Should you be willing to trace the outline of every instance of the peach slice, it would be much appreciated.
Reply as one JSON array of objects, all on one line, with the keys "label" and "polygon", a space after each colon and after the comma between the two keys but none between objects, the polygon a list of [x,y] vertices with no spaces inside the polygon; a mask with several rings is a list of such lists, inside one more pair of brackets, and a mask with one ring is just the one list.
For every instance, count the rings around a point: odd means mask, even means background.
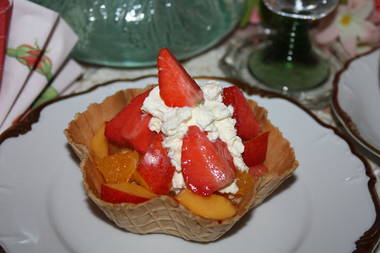
[{"label": "peach slice", "polygon": [[239,191],[235,194],[238,196],[244,196],[247,192],[253,188],[255,183],[253,178],[252,175],[247,172],[242,172],[238,171],[236,176],[237,180],[237,185],[239,189]]},{"label": "peach slice", "polygon": [[91,139],[90,148],[97,158],[103,158],[108,155],[108,142],[106,138],[104,133],[105,129],[105,124],[102,124],[102,125],[96,132],[93,138]]},{"label": "peach slice", "polygon": [[140,185],[146,188],[147,189],[149,189],[149,186],[139,172],[137,170],[133,173],[132,178],[133,180]]},{"label": "peach slice", "polygon": [[96,196],[100,196],[101,188],[102,184],[106,183],[103,176],[96,166],[93,165],[94,161],[88,160],[87,159],[85,163],[83,163],[83,170],[85,174],[86,181],[88,185],[94,192]]},{"label": "peach slice", "polygon": [[236,209],[234,205],[226,198],[220,195],[214,194],[207,197],[204,197],[194,193],[187,189],[184,189],[175,197],[182,205],[186,207],[195,214],[210,219],[221,220],[232,217],[236,214]]},{"label": "peach slice", "polygon": [[120,153],[109,155],[103,158],[96,161],[97,166],[99,170],[102,174],[104,178],[106,183],[115,184],[119,183],[128,182],[132,175],[136,170],[139,159],[139,154],[135,151],[129,151],[131,152]]},{"label": "peach slice", "polygon": [[149,191],[143,187],[136,184],[126,183],[119,184],[103,184],[101,190],[101,200],[112,203],[121,203],[125,202],[134,203],[140,203],[148,200],[157,196],[157,195]]}]

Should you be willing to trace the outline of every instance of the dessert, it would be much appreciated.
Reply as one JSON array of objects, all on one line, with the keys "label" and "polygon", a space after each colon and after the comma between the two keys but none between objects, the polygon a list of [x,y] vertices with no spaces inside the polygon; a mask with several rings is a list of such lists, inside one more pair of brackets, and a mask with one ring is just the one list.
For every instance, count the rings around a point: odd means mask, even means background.
[{"label": "dessert", "polygon": [[69,143],[80,159],[86,192],[91,200],[118,226],[128,231],[141,234],[162,233],[173,235],[189,240],[205,242],[216,240],[226,232],[246,213],[259,204],[287,178],[292,174],[298,163],[288,141],[284,138],[278,128],[274,127],[267,118],[267,112],[253,101],[246,99],[239,87],[233,86],[223,88],[215,80],[199,86],[166,48],[159,51],[158,62],[158,85],[152,85],[142,89],[128,89],[120,91],[104,100],[101,104],[91,104],[85,112],[78,113],[65,131]]}]

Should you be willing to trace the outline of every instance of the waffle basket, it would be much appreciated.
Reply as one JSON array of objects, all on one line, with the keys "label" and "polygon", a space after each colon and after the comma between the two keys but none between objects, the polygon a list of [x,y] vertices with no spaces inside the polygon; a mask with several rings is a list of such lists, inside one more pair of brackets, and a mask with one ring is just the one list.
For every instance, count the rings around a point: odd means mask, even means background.
[{"label": "waffle basket", "polygon": [[294,152],[289,143],[282,135],[278,128],[272,125],[267,118],[267,111],[250,99],[249,103],[256,116],[261,123],[264,131],[270,131],[267,156],[265,164],[270,172],[257,180],[251,190],[244,195],[238,206],[236,216],[220,221],[208,219],[196,215],[180,204],[171,196],[162,195],[145,202],[137,204],[129,203],[114,204],[103,201],[99,198],[100,194],[100,189],[103,179],[95,165],[94,156],[90,149],[90,143],[97,130],[107,121],[111,119],[136,96],[147,89],[127,89],[118,92],[107,98],[100,104],[91,104],[83,113],[77,113],[64,132],[70,145],[80,159],[80,165],[83,176],[84,187],[88,196],[117,226],[130,232],[139,234],[162,233],[177,236],[187,240],[202,242],[215,241],[228,231],[245,214],[260,203],[275,190],[285,180],[289,177],[298,165]]}]

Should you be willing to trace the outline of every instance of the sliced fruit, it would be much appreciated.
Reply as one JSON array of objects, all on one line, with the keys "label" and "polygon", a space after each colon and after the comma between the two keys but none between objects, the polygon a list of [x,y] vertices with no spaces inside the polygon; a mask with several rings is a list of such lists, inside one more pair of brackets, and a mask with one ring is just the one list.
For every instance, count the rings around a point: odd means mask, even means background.
[{"label": "sliced fruit", "polygon": [[84,170],[86,174],[85,178],[87,183],[92,191],[94,192],[96,196],[100,196],[101,192],[101,187],[105,182],[103,175],[100,172],[97,167],[92,164],[92,161],[89,161],[89,160],[84,163]]},{"label": "sliced fruit", "polygon": [[255,179],[256,179],[268,173],[269,171],[267,167],[263,164],[260,164],[253,166],[249,168],[249,174]]},{"label": "sliced fruit", "polygon": [[93,152],[97,158],[102,158],[108,155],[108,142],[106,138],[104,133],[105,131],[105,124],[102,124],[102,125],[96,132],[90,143],[90,148]]},{"label": "sliced fruit", "polygon": [[119,153],[125,153],[129,152],[134,151],[132,148],[126,147],[120,147],[112,143],[113,142],[108,142],[108,151],[109,155],[111,155]]},{"label": "sliced fruit", "polygon": [[261,127],[259,122],[256,118],[248,103],[241,90],[236,86],[231,86],[223,89],[223,103],[226,105],[231,105],[234,109],[233,117],[236,121],[237,135],[243,140],[248,140],[258,135],[261,130]]},{"label": "sliced fruit", "polygon": [[249,167],[261,164],[265,161],[267,152],[268,142],[269,132],[265,132],[261,134],[248,141],[244,142],[244,151],[242,155],[244,161],[247,166]]},{"label": "sliced fruit", "polygon": [[133,173],[132,178],[137,184],[138,184],[142,186],[147,189],[149,189],[149,186],[139,172],[137,170]]},{"label": "sliced fruit", "polygon": [[214,143],[219,153],[228,163],[232,169],[236,172],[236,168],[233,161],[233,158],[230,152],[226,143],[220,139],[218,138]]},{"label": "sliced fruit", "polygon": [[254,183],[253,178],[248,172],[242,172],[238,171],[236,176],[237,180],[237,182],[236,183],[239,189],[239,190],[236,194],[236,195],[241,196],[243,196],[254,187]]},{"label": "sliced fruit", "polygon": [[96,163],[99,170],[102,174],[104,178],[106,183],[114,183],[112,184],[119,183],[128,182],[132,175],[136,169],[139,158],[139,154],[134,151],[129,152],[113,154],[105,157],[101,159],[98,159]]},{"label": "sliced fruit", "polygon": [[145,99],[149,94],[150,90],[149,90],[137,96],[121,111],[110,121],[106,122],[106,126],[105,133],[106,137],[111,141],[121,147],[129,147],[134,149],[141,153],[145,153],[156,133],[149,129],[149,122],[152,116],[141,111],[141,107]]},{"label": "sliced fruit", "polygon": [[214,192],[230,184],[233,180],[235,176],[234,169],[230,166],[228,161],[220,154],[214,143],[209,140],[206,133],[202,131],[196,126],[190,126],[183,139],[181,158],[181,165],[185,183],[188,189],[189,189],[195,193],[205,196],[209,196]]},{"label": "sliced fruit", "polygon": [[170,159],[168,156],[166,148],[162,147],[162,142],[163,138],[161,134],[156,137],[147,151],[142,158],[138,166],[137,170],[145,181],[151,191],[158,194],[168,194],[171,187],[171,183],[175,168],[171,163]]},{"label": "sliced fruit", "polygon": [[203,93],[198,85],[186,71],[183,67],[169,50],[164,48],[159,51],[157,63],[158,71],[158,78],[160,93],[160,95],[165,104],[170,107],[183,107],[187,106],[191,107],[197,105],[203,101]]},{"label": "sliced fruit", "polygon": [[213,194],[207,197],[204,197],[194,193],[189,190],[184,189],[175,197],[179,202],[181,204],[189,209],[193,213],[208,219],[223,220],[231,217],[236,214],[236,209],[234,205],[226,198],[220,195]]},{"label": "sliced fruit", "polygon": [[112,203],[121,203],[125,202],[134,203],[140,203],[148,200],[157,196],[157,195],[149,191],[143,187],[136,184],[126,183],[119,184],[103,184],[101,190],[101,200]]}]

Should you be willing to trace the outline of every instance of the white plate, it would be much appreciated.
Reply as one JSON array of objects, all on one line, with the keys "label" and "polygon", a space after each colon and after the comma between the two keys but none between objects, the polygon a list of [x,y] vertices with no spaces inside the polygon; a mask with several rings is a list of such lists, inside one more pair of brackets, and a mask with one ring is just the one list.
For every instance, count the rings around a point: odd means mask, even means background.
[{"label": "white plate", "polygon": [[[263,252],[267,253],[290,252],[328,252],[341,253],[352,252],[355,248],[355,242],[368,230],[372,235],[360,241],[367,247],[372,248],[379,237],[378,224],[379,213],[375,211],[373,181],[366,175],[370,170],[357,156],[352,153],[347,143],[332,130],[324,127],[301,108],[281,98],[267,98],[252,96],[258,103],[268,109],[270,118],[274,125],[278,126],[293,145],[300,165],[295,174],[279,191],[245,217],[224,237],[216,242],[205,244],[189,242],[175,237],[159,234],[142,236],[122,231],[109,222],[87,198],[81,184],[82,180],[77,161],[67,144],[63,131],[76,112],[84,111],[90,103],[100,102],[106,97],[121,89],[132,87],[142,87],[156,82],[155,78],[150,77],[132,81],[121,81],[100,87],[87,93],[57,101],[42,110],[38,123],[32,125],[32,130],[15,138],[5,138],[4,135],[13,135],[13,131],[6,132],[2,137],[4,141],[0,147],[0,241],[8,253],[32,253],[51,252],[58,253],[81,252],[85,253],[148,252],[179,252],[186,253]],[[370,192],[367,186],[370,179]],[[225,80],[220,82],[229,85]],[[377,210],[380,204],[376,202]]]},{"label": "white plate", "polygon": [[375,50],[356,58],[347,63],[344,69],[336,77],[334,85],[333,111],[339,121],[354,140],[367,150],[380,159],[380,77],[380,49]]}]

